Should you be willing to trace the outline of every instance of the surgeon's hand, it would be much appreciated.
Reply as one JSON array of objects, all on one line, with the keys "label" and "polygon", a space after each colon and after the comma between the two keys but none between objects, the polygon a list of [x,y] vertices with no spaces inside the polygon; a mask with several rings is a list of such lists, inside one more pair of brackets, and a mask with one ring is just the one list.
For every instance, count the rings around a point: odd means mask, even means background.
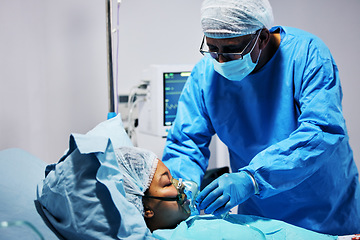
[{"label": "surgeon's hand", "polygon": [[250,176],[245,172],[239,172],[237,173],[225,174],[216,179],[203,189],[199,194],[196,200],[199,205],[200,209],[206,209],[203,211],[207,214],[221,215],[222,214],[230,211],[233,207],[238,205],[244,202],[250,197],[255,194],[255,188],[252,180]]}]

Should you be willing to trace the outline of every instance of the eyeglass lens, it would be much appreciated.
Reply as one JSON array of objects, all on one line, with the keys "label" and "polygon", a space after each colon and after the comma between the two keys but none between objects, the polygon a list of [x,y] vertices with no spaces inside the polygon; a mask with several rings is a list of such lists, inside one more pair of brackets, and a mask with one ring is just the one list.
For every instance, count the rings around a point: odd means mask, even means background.
[{"label": "eyeglass lens", "polygon": [[204,36],[201,44],[200,49],[201,54],[210,56],[215,59],[218,59],[221,54],[225,59],[229,60],[233,60],[242,59],[245,52],[249,47],[251,44],[251,43],[255,38],[257,36],[260,34],[261,30],[259,32],[254,34],[251,39],[242,51],[238,53],[219,53],[214,51],[204,50],[204,46],[205,48],[207,45],[206,41],[206,37]]}]

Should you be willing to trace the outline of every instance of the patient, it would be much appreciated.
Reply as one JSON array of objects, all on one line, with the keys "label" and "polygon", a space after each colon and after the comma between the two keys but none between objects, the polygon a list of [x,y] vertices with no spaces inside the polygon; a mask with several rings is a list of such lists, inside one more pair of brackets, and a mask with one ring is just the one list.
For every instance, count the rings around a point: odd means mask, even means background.
[{"label": "patient", "polygon": [[123,182],[127,200],[134,204],[139,211],[143,216],[147,226],[153,234],[156,239],[236,239],[240,236],[244,239],[316,239],[320,240],[337,239],[337,237],[317,233],[288,224],[281,221],[267,219],[259,217],[234,214],[228,215],[225,219],[212,215],[194,216],[190,217],[189,200],[182,196],[183,188],[179,186],[177,180],[172,178],[169,170],[162,161],[158,159],[154,153],[144,149],[133,147],[122,147],[114,150],[121,171],[123,175]]},{"label": "patient", "polygon": [[190,217],[189,204],[185,196],[181,200],[181,189],[177,189],[174,184],[174,180],[171,175],[169,170],[162,161],[157,158],[155,154],[147,150],[133,147],[123,147],[115,150],[115,154],[121,171],[123,173],[124,187],[128,201],[134,204],[143,216],[147,225],[150,230],[175,228],[180,222]]}]

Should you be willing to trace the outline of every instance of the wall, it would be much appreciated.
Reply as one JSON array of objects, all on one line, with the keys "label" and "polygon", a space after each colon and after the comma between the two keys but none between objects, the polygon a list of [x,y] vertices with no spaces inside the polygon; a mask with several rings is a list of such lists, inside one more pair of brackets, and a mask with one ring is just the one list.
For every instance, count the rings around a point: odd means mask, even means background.
[{"label": "wall", "polygon": [[[67,147],[70,132],[85,133],[98,123],[106,119],[108,108],[108,97],[106,64],[105,1],[67,0],[60,1],[30,0],[0,0],[0,36],[0,110],[1,114],[0,125],[0,149],[19,147],[48,162],[56,162]],[[141,71],[151,64],[193,64],[201,58],[198,50],[202,36],[199,21],[200,0],[184,0],[180,1],[162,0],[151,1],[123,0],[120,8],[119,87],[119,94],[127,94],[141,77]],[[360,113],[357,104],[359,100],[357,76],[357,58],[360,54],[357,44],[360,34],[357,30],[360,22],[360,0],[339,1],[335,0],[296,0],[292,1],[280,0],[271,0],[276,24],[295,26],[311,32],[321,37],[331,50],[340,70],[344,95],[343,104],[352,146],[358,166],[360,166]]]},{"label": "wall", "polygon": [[51,1],[37,0],[25,1],[1,0],[0,15],[0,30],[1,34],[0,43],[0,76],[1,86],[0,91],[1,131],[0,149],[15,147],[21,148],[48,162],[56,162],[68,146],[68,137],[71,132],[85,133],[96,124],[106,118],[107,108],[106,52],[105,29],[105,4],[98,1]]}]

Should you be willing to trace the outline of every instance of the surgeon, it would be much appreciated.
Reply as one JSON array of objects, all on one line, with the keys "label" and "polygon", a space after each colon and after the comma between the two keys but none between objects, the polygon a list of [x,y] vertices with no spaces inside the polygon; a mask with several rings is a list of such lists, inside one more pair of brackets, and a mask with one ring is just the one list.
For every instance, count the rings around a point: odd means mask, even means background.
[{"label": "surgeon", "polygon": [[198,207],[208,213],[218,215],[225,214],[238,204],[238,213],[252,215],[281,220],[317,232],[336,235],[341,235],[357,233],[360,229],[360,189],[357,169],[349,143],[349,139],[342,110],[342,93],[337,66],[329,50],[319,38],[307,32],[290,27],[273,26],[273,13],[268,0],[204,0],[201,10],[201,24],[204,34],[200,49],[204,56],[196,65],[187,81],[179,101],[176,119],[168,135],[163,160],[174,178],[192,179],[199,184],[207,168],[210,154],[209,145],[212,137],[215,133],[228,148],[232,173],[223,175],[208,185],[197,197]]}]

